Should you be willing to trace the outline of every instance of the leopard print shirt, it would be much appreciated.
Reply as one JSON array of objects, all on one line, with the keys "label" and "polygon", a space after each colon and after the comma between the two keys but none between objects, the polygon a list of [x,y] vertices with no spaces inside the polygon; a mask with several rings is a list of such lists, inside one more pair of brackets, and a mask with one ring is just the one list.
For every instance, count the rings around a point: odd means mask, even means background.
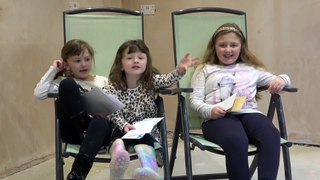
[{"label": "leopard print shirt", "polygon": [[[157,117],[157,107],[155,103],[155,100],[157,96],[157,90],[162,88],[166,88],[171,86],[175,83],[183,76],[178,75],[177,69],[167,74],[155,74],[153,77],[153,88],[151,91],[147,91],[140,83],[137,88],[134,89],[120,90],[113,87],[109,81],[109,85],[103,88],[107,92],[116,95],[117,97],[125,106],[124,108],[112,114],[110,118],[114,128],[119,128],[122,132],[124,127],[127,123],[133,124],[146,118],[150,118]],[[159,142],[161,142],[160,130],[156,127],[152,130],[151,135]]]}]

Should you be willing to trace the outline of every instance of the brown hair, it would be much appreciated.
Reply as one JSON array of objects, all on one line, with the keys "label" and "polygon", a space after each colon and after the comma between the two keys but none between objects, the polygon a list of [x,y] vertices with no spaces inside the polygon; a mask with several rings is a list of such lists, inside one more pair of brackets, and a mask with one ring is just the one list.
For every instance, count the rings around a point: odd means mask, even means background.
[{"label": "brown hair", "polygon": [[[61,50],[61,57],[64,62],[67,62],[67,60],[69,57],[79,55],[87,49],[92,58],[92,59],[94,63],[94,51],[92,47],[85,41],[78,39],[72,39],[65,43],[65,44]],[[56,77],[61,76],[72,77],[72,73],[68,72],[65,68],[63,71],[59,72],[56,76]]]},{"label": "brown hair", "polygon": [[152,60],[149,49],[143,41],[139,39],[135,40],[129,40],[125,42],[121,45],[117,51],[117,53],[109,75],[109,79],[113,86],[119,89],[123,90],[127,89],[126,77],[125,73],[122,69],[122,59],[124,55],[125,50],[128,49],[128,54],[137,52],[141,52],[146,54],[147,58],[147,63],[145,72],[144,72],[139,80],[139,82],[143,84],[147,90],[151,90],[153,86],[153,75],[160,73],[157,69],[152,66]]}]

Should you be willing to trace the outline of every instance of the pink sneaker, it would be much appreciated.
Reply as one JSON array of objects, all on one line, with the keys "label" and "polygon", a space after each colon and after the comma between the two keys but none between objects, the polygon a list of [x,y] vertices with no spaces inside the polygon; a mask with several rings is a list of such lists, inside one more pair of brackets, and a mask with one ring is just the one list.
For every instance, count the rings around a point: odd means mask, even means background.
[{"label": "pink sneaker", "polygon": [[145,168],[138,168],[134,171],[133,178],[135,180],[162,180],[163,178],[156,172],[155,171],[148,167],[143,167]]},{"label": "pink sneaker", "polygon": [[113,180],[120,180],[124,179],[124,175],[127,168],[129,164],[130,158],[129,153],[125,150],[119,150],[121,151],[115,152],[113,153],[111,158],[110,167],[110,179]]}]

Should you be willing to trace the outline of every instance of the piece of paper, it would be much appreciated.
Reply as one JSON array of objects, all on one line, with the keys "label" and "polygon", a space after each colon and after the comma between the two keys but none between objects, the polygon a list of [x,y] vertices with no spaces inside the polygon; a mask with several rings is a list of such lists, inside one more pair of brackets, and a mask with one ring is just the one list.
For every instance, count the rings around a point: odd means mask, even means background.
[{"label": "piece of paper", "polygon": [[234,102],[237,94],[233,94],[233,95],[229,97],[223,101],[215,105],[220,106],[226,110],[230,110],[228,109],[232,108]]},{"label": "piece of paper", "polygon": [[237,96],[237,93],[234,94],[228,98],[221,102],[216,105],[219,106],[220,106],[226,110],[230,112],[235,112],[241,110],[242,107],[245,102],[246,98],[246,96]]},{"label": "piece of paper", "polygon": [[159,117],[157,118],[147,118],[143,120],[138,122],[133,125],[136,129],[128,131],[122,138],[123,139],[140,139],[146,134],[151,133],[151,132],[153,128],[157,123],[163,119],[163,117]]},{"label": "piece of paper", "polygon": [[247,96],[237,96],[234,101],[233,105],[230,111],[233,112],[235,112],[241,110],[244,103],[245,103],[246,97]]},{"label": "piece of paper", "polygon": [[108,115],[114,112],[123,108],[124,108],[124,104],[117,99],[117,97],[111,94],[107,93],[103,90],[101,88],[95,87],[90,91],[84,94],[84,98],[85,98],[87,105],[87,110],[89,114],[94,115]]}]

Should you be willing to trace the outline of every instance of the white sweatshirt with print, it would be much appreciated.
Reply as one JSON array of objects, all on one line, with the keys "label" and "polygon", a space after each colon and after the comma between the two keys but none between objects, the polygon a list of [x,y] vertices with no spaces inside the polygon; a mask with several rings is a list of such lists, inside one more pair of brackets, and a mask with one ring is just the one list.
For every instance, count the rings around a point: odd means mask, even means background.
[{"label": "white sweatshirt with print", "polygon": [[[242,63],[237,63],[237,64],[225,66],[215,65],[207,65],[199,66],[196,70],[193,76],[191,83],[191,87],[193,88],[193,92],[190,96],[190,104],[192,109],[199,113],[201,117],[205,120],[211,119],[211,111],[214,106],[218,103],[224,100],[237,92],[237,96],[246,96],[246,100],[243,106],[241,111],[236,113],[252,113],[257,112],[262,113],[258,110],[258,106],[256,101],[255,96],[257,92],[257,87],[268,86],[270,82],[276,78],[277,76],[263,70],[260,70]],[[290,86],[290,79],[286,74],[282,74],[278,76],[281,77],[286,81],[286,86]]]}]

